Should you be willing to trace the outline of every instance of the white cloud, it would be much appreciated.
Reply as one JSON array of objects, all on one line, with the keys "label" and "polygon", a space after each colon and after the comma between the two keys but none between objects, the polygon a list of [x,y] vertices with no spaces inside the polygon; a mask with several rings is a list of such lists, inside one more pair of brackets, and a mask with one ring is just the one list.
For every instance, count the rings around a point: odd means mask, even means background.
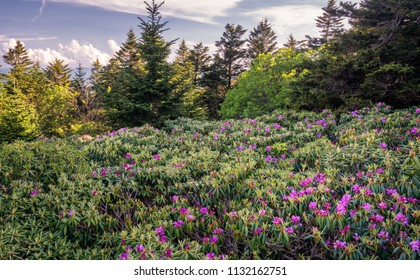
[{"label": "white cloud", "polygon": [[107,41],[109,49],[113,52],[111,53],[115,53],[119,51],[120,49],[120,47],[117,42],[111,39]]},{"label": "white cloud", "polygon": [[[102,65],[106,64],[114,53],[118,46],[114,40],[108,40],[108,44],[112,47],[112,53],[103,52],[95,47],[91,44],[82,44],[74,39],[67,44],[59,44],[57,49],[45,48],[47,49],[33,49],[31,48],[27,49],[29,57],[34,61],[39,62],[44,67],[54,60],[56,58],[62,60],[72,68],[76,67],[79,62],[85,67],[89,67],[97,58]],[[13,38],[9,38],[8,40],[0,44],[0,55],[4,54],[11,48],[15,47],[17,39]]]},{"label": "white cloud", "polygon": [[267,16],[278,36],[278,40],[280,44],[284,44],[289,34],[292,33],[296,39],[304,39],[304,35],[318,36],[319,32],[315,24],[315,18],[322,14],[321,8],[313,5],[291,5],[287,6],[279,6],[262,9],[246,13],[246,15],[251,16],[258,20],[258,21]]},{"label": "white cloud", "polygon": [[[226,16],[229,9],[233,8],[243,0],[188,0],[190,1],[182,0],[166,0],[161,11],[163,15],[205,23],[215,23],[214,18],[218,16]],[[111,1],[107,0],[47,0],[51,2],[67,3],[69,4],[93,6],[108,10],[134,14],[145,14],[145,4],[139,0],[115,0]],[[156,3],[160,3],[158,0]]]}]

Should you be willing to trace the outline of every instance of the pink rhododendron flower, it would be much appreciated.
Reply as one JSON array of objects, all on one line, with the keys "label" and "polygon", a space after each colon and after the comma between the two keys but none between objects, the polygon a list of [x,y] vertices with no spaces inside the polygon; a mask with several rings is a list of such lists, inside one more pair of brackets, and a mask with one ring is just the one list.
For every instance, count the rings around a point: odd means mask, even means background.
[{"label": "pink rhododendron flower", "polygon": [[297,224],[300,222],[301,218],[298,216],[293,215],[291,218],[292,222],[292,223]]},{"label": "pink rhododendron flower", "polygon": [[405,225],[408,225],[408,218],[401,213],[399,213],[395,216],[394,220],[402,223]]},{"label": "pink rhododendron flower", "polygon": [[420,250],[420,240],[417,240],[410,242],[410,246],[411,246],[413,252],[419,252]]},{"label": "pink rhododendron flower", "polygon": [[273,224],[279,224],[283,222],[283,219],[279,217],[274,217],[273,222]]}]

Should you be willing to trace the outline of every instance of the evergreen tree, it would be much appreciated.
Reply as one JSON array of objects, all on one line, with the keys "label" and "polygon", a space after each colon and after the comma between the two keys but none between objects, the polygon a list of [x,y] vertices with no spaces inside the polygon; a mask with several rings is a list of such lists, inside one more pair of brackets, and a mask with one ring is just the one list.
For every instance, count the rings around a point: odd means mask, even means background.
[{"label": "evergreen tree", "polygon": [[261,54],[268,53],[274,53],[277,49],[277,43],[276,41],[277,37],[271,26],[267,18],[265,18],[259,22],[258,26],[251,31],[247,41],[248,43],[248,55],[251,60],[253,60]]},{"label": "evergreen tree", "polygon": [[224,75],[226,79],[227,83],[226,85],[227,89],[231,89],[233,87],[234,81],[237,77],[244,69],[245,65],[244,60],[246,58],[247,52],[244,46],[247,40],[241,39],[247,30],[240,25],[227,24],[225,27],[225,31],[219,41],[216,41],[216,47],[218,47],[218,53],[223,60],[225,71]]},{"label": "evergreen tree", "polygon": [[28,72],[33,63],[30,59],[27,51],[22,41],[17,41],[15,47],[9,49],[7,53],[3,55],[4,62],[8,64],[12,67],[9,72],[7,76],[7,82],[6,88],[10,90],[16,91],[28,86],[28,80],[25,76]]},{"label": "evergreen tree", "polygon": [[220,55],[216,53],[213,57],[212,61],[209,65],[204,68],[205,69],[203,77],[201,83],[205,90],[204,101],[208,110],[208,116],[212,119],[219,119],[220,117],[219,111],[220,105],[224,100],[227,91],[227,87],[226,66],[225,61]]},{"label": "evergreen tree", "polygon": [[175,62],[179,64],[184,64],[190,61],[190,56],[191,54],[184,38],[179,45],[178,50],[177,48],[176,53]]},{"label": "evergreen tree", "polygon": [[194,85],[199,86],[201,86],[201,80],[204,74],[205,68],[209,63],[211,61],[211,57],[208,53],[209,51],[209,47],[205,46],[204,46],[202,42],[201,42],[197,44],[193,46],[193,47],[190,51],[190,59],[194,67],[194,74],[193,81]]},{"label": "evergreen tree", "polygon": [[72,70],[70,69],[68,64],[64,64],[64,61],[59,59],[55,58],[53,62],[49,62],[48,66],[46,67],[45,72],[48,82],[52,84],[52,85],[61,86],[69,86],[71,81],[71,74]]},{"label": "evergreen tree", "polygon": [[152,0],[151,4],[145,2],[148,15],[146,19],[139,17],[141,33],[139,40],[140,44],[139,48],[141,56],[145,63],[146,74],[141,78],[135,105],[132,112],[136,115],[138,123],[148,122],[159,123],[168,118],[176,117],[179,113],[177,109],[182,102],[179,94],[175,89],[176,85],[171,82],[174,72],[167,60],[170,54],[172,46],[176,40],[166,41],[163,36],[163,33],[168,30],[167,25],[168,21],[162,21],[162,17],[159,11],[164,2],[157,4]]},{"label": "evergreen tree", "polygon": [[207,111],[203,99],[204,90],[197,87],[194,83],[194,78],[196,75],[194,68],[195,68],[191,59],[191,53],[186,44],[185,40],[183,40],[176,51],[176,56],[173,65],[175,75],[173,76],[172,80],[172,84],[176,85],[175,89],[182,97],[183,107],[181,111],[182,115],[186,117],[198,119],[202,119],[206,117]]},{"label": "evergreen tree", "polygon": [[301,49],[302,47],[302,43],[305,41],[299,41],[294,38],[293,34],[290,34],[286,43],[282,45],[284,46],[284,47],[292,49],[293,51],[297,51]]},{"label": "evergreen tree", "polygon": [[132,69],[136,69],[141,68],[142,61],[141,58],[138,39],[134,32],[135,31],[131,28],[130,28],[127,34],[127,36],[126,40],[122,45],[121,49],[116,53],[116,58],[120,64],[120,67],[127,67]]},{"label": "evergreen tree", "polygon": [[343,13],[341,9],[336,5],[336,0],[329,0],[326,7],[322,8],[323,14],[316,19],[316,26],[321,29],[320,32],[322,40],[321,43],[327,43],[334,37],[342,33],[343,29]]}]

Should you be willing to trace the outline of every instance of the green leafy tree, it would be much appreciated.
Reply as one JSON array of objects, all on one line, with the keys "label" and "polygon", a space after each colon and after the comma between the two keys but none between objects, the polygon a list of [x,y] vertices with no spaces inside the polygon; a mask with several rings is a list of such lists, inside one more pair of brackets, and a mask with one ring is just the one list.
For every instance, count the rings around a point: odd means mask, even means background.
[{"label": "green leafy tree", "polygon": [[258,55],[268,53],[274,53],[277,49],[277,40],[276,42],[277,37],[272,27],[267,18],[265,18],[259,22],[258,26],[251,31],[247,41],[247,48],[248,56],[251,60],[251,61],[255,59]]},{"label": "green leafy tree", "polygon": [[238,84],[233,89],[229,90],[224,101],[221,106],[221,113],[224,118],[254,117],[273,112],[275,110],[289,107],[294,100],[301,94],[295,84],[299,84],[305,77],[309,70],[303,67],[309,59],[309,55],[305,53],[298,53],[289,48],[282,48],[275,54],[268,53],[260,55],[254,62],[249,71],[245,72],[240,76]]}]

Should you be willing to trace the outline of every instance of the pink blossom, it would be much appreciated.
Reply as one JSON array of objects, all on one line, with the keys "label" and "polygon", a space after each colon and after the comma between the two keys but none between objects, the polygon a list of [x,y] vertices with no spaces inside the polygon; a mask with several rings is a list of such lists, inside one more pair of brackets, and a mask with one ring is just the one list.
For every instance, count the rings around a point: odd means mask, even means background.
[{"label": "pink blossom", "polygon": [[224,230],[220,228],[216,228],[213,232],[215,234],[221,234],[225,231]]},{"label": "pink blossom", "polygon": [[218,237],[214,235],[214,237],[213,235],[210,239],[210,243],[213,244],[217,244],[218,240]]},{"label": "pink blossom", "polygon": [[291,234],[295,233],[294,232],[294,231],[293,227],[286,227],[284,228],[286,232],[286,233]]},{"label": "pink blossom", "polygon": [[183,223],[183,221],[181,220],[177,220],[179,221],[175,221],[173,224],[175,228],[179,228],[182,227]]},{"label": "pink blossom", "polygon": [[213,253],[207,253],[206,256],[208,260],[214,260],[215,258],[215,254]]},{"label": "pink blossom", "polygon": [[408,218],[401,213],[398,213],[395,217],[394,219],[395,221],[403,223],[405,226],[408,225]]},{"label": "pink blossom", "polygon": [[283,219],[279,217],[274,217],[273,222],[273,224],[279,224],[283,222]]},{"label": "pink blossom", "polygon": [[378,208],[383,210],[387,209],[387,206],[385,202],[382,202],[378,204]]},{"label": "pink blossom", "polygon": [[272,150],[271,146],[267,146],[266,149],[266,151],[270,152]]},{"label": "pink blossom", "polygon": [[339,249],[337,248],[344,249],[346,248],[346,243],[347,242],[343,241],[336,240],[333,245],[334,247],[334,249]]},{"label": "pink blossom", "polygon": [[125,158],[129,159],[130,157],[131,159],[131,156],[128,152],[125,156]]},{"label": "pink blossom", "polygon": [[199,208],[201,209],[199,210],[201,214],[205,215],[208,214],[208,210],[209,211],[207,207],[201,207],[203,208]]},{"label": "pink blossom", "polygon": [[380,145],[382,149],[387,149],[387,144],[383,142],[380,144]]},{"label": "pink blossom", "polygon": [[153,154],[153,158],[156,160],[162,159],[160,158],[162,157],[158,154],[154,155]]},{"label": "pink blossom", "polygon": [[184,208],[180,208],[179,211],[181,215],[188,215],[190,211],[188,209]]},{"label": "pink blossom", "polygon": [[312,209],[316,209],[317,207],[317,202],[310,202],[309,204],[309,208]]},{"label": "pink blossom", "polygon": [[369,203],[365,203],[362,207],[363,209],[369,212],[370,211],[372,207]]},{"label": "pink blossom", "polygon": [[293,223],[294,224],[298,224],[300,222],[301,218],[298,216],[293,215],[291,218],[291,219]]},{"label": "pink blossom", "polygon": [[419,252],[420,250],[420,240],[415,240],[411,242],[410,243],[411,248],[412,246],[412,251],[415,252]]}]

